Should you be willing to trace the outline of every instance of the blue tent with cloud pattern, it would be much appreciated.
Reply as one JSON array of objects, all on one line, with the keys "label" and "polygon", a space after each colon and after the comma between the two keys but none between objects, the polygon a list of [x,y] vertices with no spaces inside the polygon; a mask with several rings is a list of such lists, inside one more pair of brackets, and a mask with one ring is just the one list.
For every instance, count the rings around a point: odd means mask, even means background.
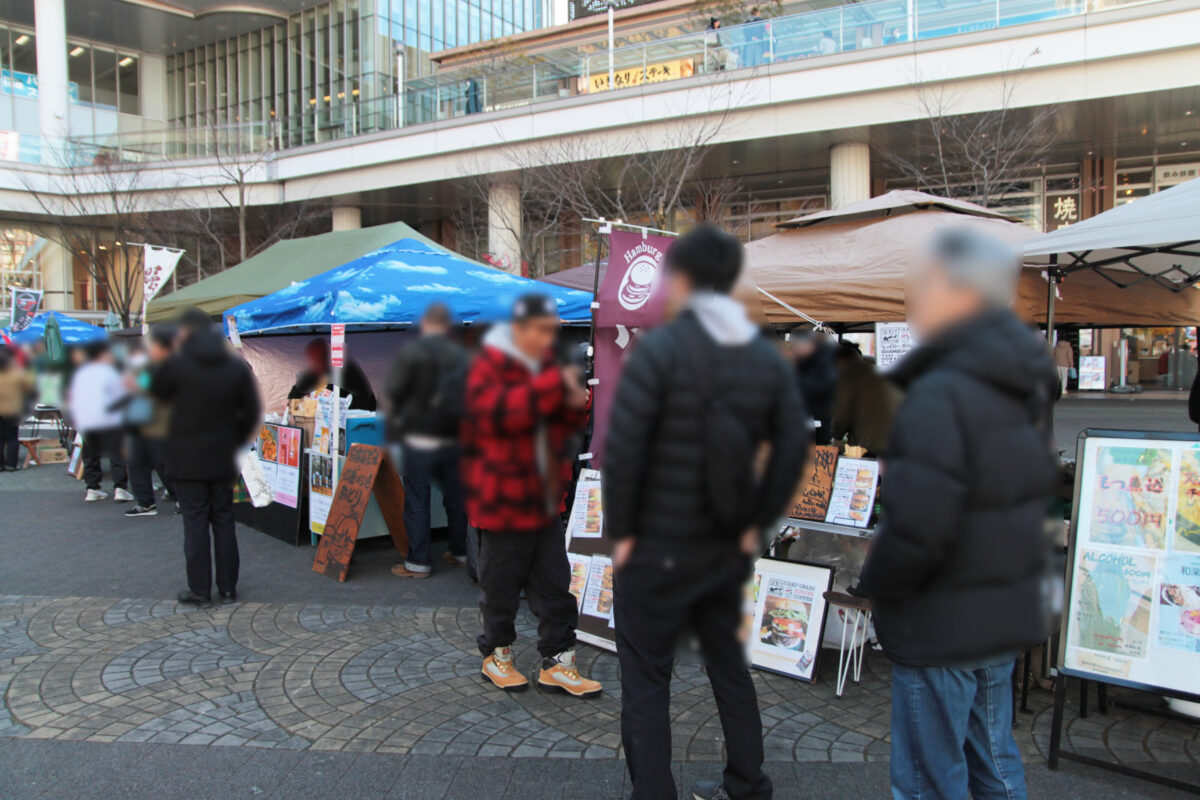
[{"label": "blue tent with cloud pattern", "polygon": [[591,293],[550,285],[484,266],[418,239],[404,238],[366,255],[265,296],[226,310],[224,320],[227,331],[230,316],[235,320],[239,335],[325,331],[331,323],[342,323],[355,330],[398,328],[416,324],[427,306],[436,301],[446,304],[463,324],[488,323],[506,319],[516,297],[531,291],[550,295],[556,300],[563,323],[580,324],[590,322]]},{"label": "blue tent with cloud pattern", "polygon": [[48,318],[53,317],[57,320],[63,345],[72,346],[81,345],[107,339],[108,335],[104,329],[81,321],[55,310],[39,312],[24,330],[14,333],[7,327],[2,330],[15,344],[32,344],[42,339]]}]

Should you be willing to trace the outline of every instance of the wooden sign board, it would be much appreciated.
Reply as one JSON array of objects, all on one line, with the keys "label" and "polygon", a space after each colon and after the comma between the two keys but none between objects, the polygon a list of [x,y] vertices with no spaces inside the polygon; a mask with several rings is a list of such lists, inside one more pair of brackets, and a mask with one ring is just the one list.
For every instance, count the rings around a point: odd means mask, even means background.
[{"label": "wooden sign board", "polygon": [[370,497],[374,493],[396,549],[403,556],[407,551],[407,536],[403,520],[404,495],[402,482],[380,447],[363,444],[352,444],[346,456],[324,530],[313,565],[314,571],[343,582],[346,578],[358,535]]},{"label": "wooden sign board", "polygon": [[822,445],[813,448],[812,457],[800,490],[794,499],[790,517],[814,521],[824,521],[832,492],[838,456],[838,447],[831,445]]}]

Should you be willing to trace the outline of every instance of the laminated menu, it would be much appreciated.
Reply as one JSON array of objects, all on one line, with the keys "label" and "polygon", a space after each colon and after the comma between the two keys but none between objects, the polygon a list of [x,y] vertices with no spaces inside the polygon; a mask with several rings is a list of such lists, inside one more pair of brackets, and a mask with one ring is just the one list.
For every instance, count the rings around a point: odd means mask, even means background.
[{"label": "laminated menu", "polygon": [[868,527],[874,507],[879,474],[879,462],[872,459],[842,457],[838,460],[831,493],[825,518],[825,522],[863,528]]}]

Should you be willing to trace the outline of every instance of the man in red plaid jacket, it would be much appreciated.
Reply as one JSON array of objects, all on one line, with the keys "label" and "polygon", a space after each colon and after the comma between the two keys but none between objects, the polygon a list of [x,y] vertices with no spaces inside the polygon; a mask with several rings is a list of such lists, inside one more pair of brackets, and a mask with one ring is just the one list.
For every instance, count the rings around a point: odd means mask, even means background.
[{"label": "man in red plaid jacket", "polygon": [[526,590],[530,606],[539,618],[540,687],[582,697],[600,694],[602,685],[579,675],[575,661],[576,600],[569,590],[570,573],[561,518],[579,434],[586,424],[591,398],[578,368],[556,366],[551,352],[560,324],[555,301],[546,295],[530,294],[517,299],[510,324],[498,324],[488,332],[467,376],[463,465],[469,523],[479,529],[479,578],[484,629],[477,642],[483,655],[482,674],[504,691],[519,691],[528,688],[528,680],[515,668],[511,646],[516,639],[515,624],[522,589]]}]

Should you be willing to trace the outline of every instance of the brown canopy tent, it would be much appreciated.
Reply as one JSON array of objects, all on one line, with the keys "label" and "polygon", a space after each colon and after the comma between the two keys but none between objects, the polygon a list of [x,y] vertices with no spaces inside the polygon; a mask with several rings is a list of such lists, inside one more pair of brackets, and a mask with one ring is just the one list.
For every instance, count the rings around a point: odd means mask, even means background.
[{"label": "brown canopy tent", "polygon": [[[764,297],[764,308],[771,323],[796,324],[797,316],[781,304],[785,303],[825,323],[861,323],[905,320],[905,273],[923,257],[923,249],[938,227],[966,225],[1004,239],[1017,248],[1036,234],[1004,214],[973,204],[914,191],[896,190],[875,198],[781,223],[781,232],[747,245],[747,266]],[[1137,324],[1176,325],[1193,324],[1200,315],[1200,292],[1175,294],[1157,292],[1148,300],[1149,286],[1120,289],[1096,275],[1075,275],[1056,306],[1056,321],[1101,326]],[[1040,270],[1030,269],[1023,274],[1016,311],[1028,321],[1045,321],[1047,281]]]}]

